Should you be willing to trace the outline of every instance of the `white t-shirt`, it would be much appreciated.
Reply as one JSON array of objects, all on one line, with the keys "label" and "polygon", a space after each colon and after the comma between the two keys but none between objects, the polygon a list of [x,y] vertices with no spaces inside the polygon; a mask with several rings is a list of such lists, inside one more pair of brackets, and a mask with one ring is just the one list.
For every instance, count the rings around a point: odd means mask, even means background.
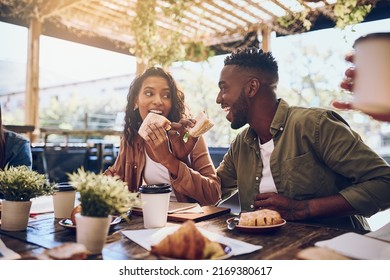
[{"label": "white t-shirt", "polygon": [[[164,183],[171,184],[169,173],[167,168],[161,164],[157,162],[156,162],[150,158],[145,149],[145,154],[146,160],[143,179],[144,184],[162,184]],[[170,201],[177,201],[176,197],[173,191],[171,193]]]},{"label": "white t-shirt", "polygon": [[277,191],[272,175],[270,167],[270,159],[273,149],[274,151],[274,146],[273,139],[271,139],[271,140],[263,144],[261,144],[259,139],[259,144],[261,156],[263,164],[262,177],[260,181],[259,188],[259,193],[273,192],[277,193]]}]

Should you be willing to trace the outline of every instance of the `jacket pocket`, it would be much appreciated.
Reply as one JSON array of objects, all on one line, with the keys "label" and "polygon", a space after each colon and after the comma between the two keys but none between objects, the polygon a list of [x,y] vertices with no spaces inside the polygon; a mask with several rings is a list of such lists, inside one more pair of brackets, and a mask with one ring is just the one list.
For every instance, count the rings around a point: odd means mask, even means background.
[{"label": "jacket pocket", "polygon": [[307,153],[291,159],[286,160],[284,164],[284,175],[282,172],[282,177],[284,177],[283,184],[284,184],[285,194],[292,198],[297,199],[305,199],[313,197],[319,192],[323,183],[324,175],[324,171],[319,163],[313,157],[312,153]]}]

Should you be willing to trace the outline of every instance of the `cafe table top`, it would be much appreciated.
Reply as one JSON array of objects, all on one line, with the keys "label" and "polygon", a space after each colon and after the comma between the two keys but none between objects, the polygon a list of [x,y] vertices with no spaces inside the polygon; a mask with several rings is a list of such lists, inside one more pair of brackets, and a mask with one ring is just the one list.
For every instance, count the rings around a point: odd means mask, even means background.
[{"label": "cafe table top", "polygon": [[[262,249],[256,251],[248,254],[233,256],[228,259],[252,260],[256,259],[271,260],[282,260],[297,259],[297,253],[308,248],[312,248],[317,241],[330,239],[350,231],[345,229],[332,228],[295,222],[288,222],[283,226],[274,231],[266,232],[252,232],[248,233],[227,229],[227,219],[235,216],[229,213],[216,217],[195,223],[198,227],[231,238],[250,243],[254,245],[261,245]],[[41,254],[45,249],[55,247],[65,242],[76,242],[76,234],[75,229],[65,228],[59,224],[60,219],[55,219],[53,213],[47,213],[30,218],[27,230],[19,232],[9,232],[0,230],[0,238],[8,248],[20,254],[22,259],[28,259],[35,255]],[[88,257],[92,259],[115,260],[138,259],[157,259],[157,257],[151,254],[145,249],[122,234],[121,231],[126,230],[131,230],[144,229],[142,215],[131,214],[129,222],[124,221],[111,227],[107,241],[103,249],[102,254]]]}]

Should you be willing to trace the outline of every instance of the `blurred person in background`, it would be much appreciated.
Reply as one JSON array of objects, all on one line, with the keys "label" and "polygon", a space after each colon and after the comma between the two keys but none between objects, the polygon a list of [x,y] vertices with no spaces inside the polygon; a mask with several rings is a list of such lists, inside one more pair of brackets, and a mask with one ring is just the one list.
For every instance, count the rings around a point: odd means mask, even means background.
[{"label": "blurred person in background", "polygon": [[26,138],[21,135],[9,130],[5,129],[2,124],[1,103],[0,105],[0,169],[4,169],[5,166],[18,166],[23,165],[28,166],[31,170],[32,166],[32,154],[31,150],[30,141]]}]

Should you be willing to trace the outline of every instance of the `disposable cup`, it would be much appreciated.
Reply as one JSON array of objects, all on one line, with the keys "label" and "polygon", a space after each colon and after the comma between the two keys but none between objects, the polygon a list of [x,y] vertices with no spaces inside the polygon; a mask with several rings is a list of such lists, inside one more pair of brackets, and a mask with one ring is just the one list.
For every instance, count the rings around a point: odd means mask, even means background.
[{"label": "disposable cup", "polygon": [[385,32],[383,33],[372,33],[361,37],[356,40],[353,47],[355,51],[354,58],[354,63],[356,68],[353,88],[354,94],[353,107],[366,113],[381,114],[390,114],[390,32]]},{"label": "disposable cup", "polygon": [[144,228],[158,228],[166,226],[169,204],[170,194],[173,190],[169,184],[153,184],[151,185],[144,185],[140,187],[139,191],[141,195],[142,206],[142,210],[144,223]]},{"label": "disposable cup", "polygon": [[71,214],[73,209],[74,209],[75,204],[76,190],[72,185],[65,183],[59,183],[61,184],[56,184],[54,193],[53,194],[53,200],[54,214],[55,218],[71,218]]}]

